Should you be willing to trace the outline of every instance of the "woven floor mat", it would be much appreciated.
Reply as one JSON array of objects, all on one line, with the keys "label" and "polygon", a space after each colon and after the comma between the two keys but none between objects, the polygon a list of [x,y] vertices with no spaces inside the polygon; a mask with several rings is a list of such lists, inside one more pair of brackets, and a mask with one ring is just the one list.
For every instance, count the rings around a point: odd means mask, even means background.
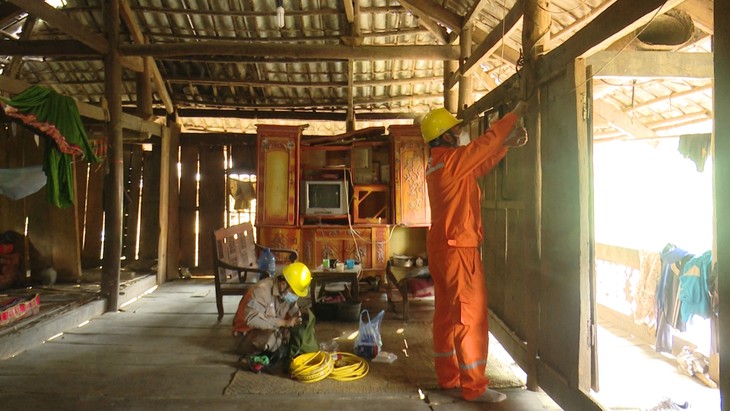
[{"label": "woven floor mat", "polygon": [[[283,395],[324,394],[406,394],[418,396],[418,389],[431,390],[438,388],[433,362],[433,352],[430,322],[412,321],[406,323],[395,321],[385,321],[381,324],[382,350],[396,354],[398,359],[391,363],[380,363],[371,361],[369,373],[362,379],[346,382],[329,379],[313,383],[301,383],[280,372],[256,374],[246,369],[239,369],[234,375],[230,383],[223,392],[227,395],[270,394]],[[358,323],[318,322],[315,327],[319,343],[337,341],[337,351],[353,353],[353,340],[348,338],[357,331]],[[487,368],[487,374],[490,379],[490,388],[506,388],[523,387],[523,383],[512,370],[511,365],[504,359],[490,353]]]}]

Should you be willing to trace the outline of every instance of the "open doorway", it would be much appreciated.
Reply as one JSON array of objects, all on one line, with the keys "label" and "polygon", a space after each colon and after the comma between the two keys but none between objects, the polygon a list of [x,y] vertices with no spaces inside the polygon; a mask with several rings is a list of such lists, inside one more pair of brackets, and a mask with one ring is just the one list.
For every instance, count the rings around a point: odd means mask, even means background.
[{"label": "open doorway", "polygon": [[[702,129],[678,131],[648,138],[594,139],[593,152],[596,296],[597,314],[598,392],[594,394],[604,406],[614,409],[679,409],[686,404],[693,409],[720,410],[720,393],[711,377],[709,364],[717,347],[713,342],[711,301],[701,310],[690,310],[687,303],[683,309],[678,290],[680,275],[689,273],[689,262],[710,264],[713,238],[712,158],[708,156],[710,135]],[[700,264],[696,273],[701,281],[711,283],[709,271],[702,273]]]}]

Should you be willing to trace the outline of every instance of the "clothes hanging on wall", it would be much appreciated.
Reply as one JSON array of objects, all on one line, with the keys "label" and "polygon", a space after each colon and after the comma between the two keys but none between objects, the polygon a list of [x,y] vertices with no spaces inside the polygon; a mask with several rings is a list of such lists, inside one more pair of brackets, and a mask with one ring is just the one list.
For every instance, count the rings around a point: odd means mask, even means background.
[{"label": "clothes hanging on wall", "polygon": [[90,162],[97,162],[98,160],[90,144],[75,102],[72,98],[61,95],[50,89],[34,85],[10,99],[0,98],[0,105],[7,116],[19,122],[25,127],[45,138],[43,167],[47,177],[47,197],[50,203],[60,208],[71,206],[74,202],[74,184],[72,164],[73,156],[79,156]]},{"label": "clothes hanging on wall", "polygon": [[686,158],[688,158],[694,162],[698,172],[703,172],[706,159],[710,151],[711,136],[708,132],[703,134],[693,134],[680,136],[678,150]]},{"label": "clothes hanging on wall", "polygon": [[656,297],[657,304],[656,337],[656,346],[655,351],[672,353],[672,329],[674,328],[684,332],[685,327],[685,323],[681,321],[681,316],[679,315],[680,303],[678,299],[678,292],[680,283],[679,278],[682,272],[683,266],[692,256],[688,251],[679,248],[672,244],[668,244],[661,252],[661,259],[662,265],[660,281],[657,288]]},{"label": "clothes hanging on wall", "polygon": [[695,315],[707,319],[713,317],[713,295],[716,291],[715,287],[716,281],[711,277],[712,265],[712,252],[708,251],[700,255],[695,255],[679,248],[672,244],[668,244],[661,253],[662,269],[660,282],[657,288],[657,322],[656,351],[672,353],[672,328],[685,332],[687,322]]},{"label": "clothes hanging on wall", "polygon": [[679,300],[681,304],[680,310],[682,322],[686,323],[692,315],[697,315],[706,319],[710,317],[711,309],[710,291],[708,287],[709,272],[711,267],[712,259],[711,251],[707,251],[701,255],[693,257],[684,264],[682,273],[679,279]]},{"label": "clothes hanging on wall", "polygon": [[35,166],[18,168],[0,169],[0,194],[14,200],[18,200],[23,198],[40,190],[46,183],[47,177],[41,165]]}]

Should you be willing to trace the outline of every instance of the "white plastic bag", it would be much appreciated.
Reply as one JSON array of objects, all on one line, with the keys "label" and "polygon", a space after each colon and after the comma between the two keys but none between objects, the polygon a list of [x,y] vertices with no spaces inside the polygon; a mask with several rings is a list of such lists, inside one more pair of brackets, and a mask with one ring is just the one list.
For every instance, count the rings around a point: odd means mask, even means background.
[{"label": "white plastic bag", "polygon": [[[371,319],[368,310],[362,310],[360,314],[359,332],[354,344],[354,353],[358,356],[367,359],[373,359],[378,355],[382,347],[382,340],[380,332],[380,325],[384,316],[384,310],[381,310],[376,316]],[[363,321],[363,314],[367,315],[367,321]]]}]

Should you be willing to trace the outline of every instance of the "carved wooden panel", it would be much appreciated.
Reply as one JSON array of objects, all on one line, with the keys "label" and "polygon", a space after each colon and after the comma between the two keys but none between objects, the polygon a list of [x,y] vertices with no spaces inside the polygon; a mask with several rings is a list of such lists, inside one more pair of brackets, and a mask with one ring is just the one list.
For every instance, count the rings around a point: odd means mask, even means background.
[{"label": "carved wooden panel", "polygon": [[268,224],[295,225],[298,213],[297,200],[298,189],[297,184],[299,157],[299,141],[301,133],[301,126],[266,126],[260,125],[257,129],[257,140],[259,157],[257,171],[257,225]]},{"label": "carved wooden panel", "polygon": [[393,154],[394,162],[393,166],[395,219],[395,224],[414,225],[430,225],[430,208],[428,200],[425,172],[428,160],[428,149],[416,127],[412,126],[396,128],[390,127],[393,137]]}]

